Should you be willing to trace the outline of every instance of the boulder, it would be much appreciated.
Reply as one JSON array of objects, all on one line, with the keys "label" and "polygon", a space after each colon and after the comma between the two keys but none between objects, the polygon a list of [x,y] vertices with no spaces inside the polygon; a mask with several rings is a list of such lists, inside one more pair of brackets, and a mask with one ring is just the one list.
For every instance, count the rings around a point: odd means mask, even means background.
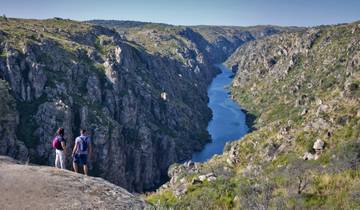
[{"label": "boulder", "polygon": [[324,141],[320,140],[322,139],[317,139],[314,144],[313,147],[313,149],[318,150],[323,150],[324,149],[324,145],[325,145]]},{"label": "boulder", "polygon": [[315,155],[312,154],[308,152],[306,152],[303,157],[304,160],[314,160],[315,159]]},{"label": "boulder", "polygon": [[166,92],[162,92],[160,96],[165,102],[167,99],[167,93]]},{"label": "boulder", "polygon": [[211,172],[211,173],[206,174],[206,176],[207,178],[215,176],[215,174]]},{"label": "boulder", "polygon": [[212,182],[212,181],[216,181],[217,178],[213,176],[212,177],[208,177],[207,180],[207,181]]},{"label": "boulder", "polygon": [[207,179],[206,175],[201,175],[197,177],[199,178],[198,179],[203,182],[204,181]]},{"label": "boulder", "polygon": [[196,166],[196,164],[192,161],[191,160],[189,161],[184,163],[184,166],[189,169],[195,168]]},{"label": "boulder", "polygon": [[308,109],[305,108],[305,110],[304,108],[300,114],[302,116],[306,115],[308,113]]},{"label": "boulder", "polygon": [[195,178],[193,180],[192,178],[191,184],[193,185],[200,184],[204,181],[199,180],[201,179]]}]

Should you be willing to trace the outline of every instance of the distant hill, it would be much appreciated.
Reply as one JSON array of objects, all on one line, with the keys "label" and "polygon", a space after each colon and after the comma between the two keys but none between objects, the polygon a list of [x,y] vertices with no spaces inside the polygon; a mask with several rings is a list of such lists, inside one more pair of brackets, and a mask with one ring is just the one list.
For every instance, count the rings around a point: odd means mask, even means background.
[{"label": "distant hill", "polygon": [[301,30],[303,28],[291,27],[265,26],[253,26],[249,27],[231,26],[176,26],[167,24],[131,21],[103,20],[92,20],[87,22],[92,24],[99,25],[113,29],[117,31],[126,39],[140,45],[150,52],[153,53],[159,53],[163,55],[172,57],[176,59],[182,60],[182,55],[177,54],[190,54],[182,48],[190,48],[194,47],[203,54],[205,59],[212,63],[221,63],[234,52],[236,48],[249,41],[274,34],[289,31]]},{"label": "distant hill", "polygon": [[93,24],[96,24],[104,26],[111,28],[115,28],[119,29],[122,28],[125,30],[130,28],[139,27],[143,27],[146,25],[163,25],[165,26],[169,24],[158,23],[148,22],[135,21],[123,20],[88,20],[90,21],[85,21],[85,22]]}]

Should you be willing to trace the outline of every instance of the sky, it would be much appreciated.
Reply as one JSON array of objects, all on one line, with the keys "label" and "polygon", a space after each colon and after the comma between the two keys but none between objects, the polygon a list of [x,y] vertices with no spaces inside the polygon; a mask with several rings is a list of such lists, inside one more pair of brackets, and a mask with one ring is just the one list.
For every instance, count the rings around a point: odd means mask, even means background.
[{"label": "sky", "polygon": [[360,0],[0,0],[0,15],[4,14],[8,17],[27,18],[43,19],[55,17],[67,18],[77,20],[105,19],[122,20],[131,20],[151,22],[158,22],[179,25],[237,25],[242,26],[272,24],[270,25],[297,26],[311,26],[325,24],[333,24],[349,22],[360,20]]}]

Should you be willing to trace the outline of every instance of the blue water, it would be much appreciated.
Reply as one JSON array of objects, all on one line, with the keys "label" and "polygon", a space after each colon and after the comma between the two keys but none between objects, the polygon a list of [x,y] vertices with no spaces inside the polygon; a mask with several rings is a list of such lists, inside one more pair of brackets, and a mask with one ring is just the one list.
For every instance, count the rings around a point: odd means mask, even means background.
[{"label": "blue water", "polygon": [[193,154],[192,160],[198,162],[203,162],[211,158],[215,154],[221,154],[226,143],[227,142],[237,140],[246,134],[249,130],[245,120],[245,114],[237,103],[230,98],[229,91],[228,87],[230,87],[232,80],[233,73],[223,65],[217,65],[219,69],[221,69],[222,73],[216,76],[209,87],[208,92],[209,101],[208,105],[211,109],[213,113],[213,117],[209,124],[207,129],[210,134],[212,138],[212,142],[205,145],[204,149],[197,153]]}]

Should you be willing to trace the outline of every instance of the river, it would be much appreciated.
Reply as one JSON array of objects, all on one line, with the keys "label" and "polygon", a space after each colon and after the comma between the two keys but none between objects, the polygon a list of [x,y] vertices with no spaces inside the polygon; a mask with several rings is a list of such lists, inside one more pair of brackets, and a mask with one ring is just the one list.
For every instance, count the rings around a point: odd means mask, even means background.
[{"label": "river", "polygon": [[203,150],[193,154],[192,161],[199,162],[203,162],[211,158],[215,154],[222,154],[226,142],[237,140],[246,134],[249,130],[248,126],[246,124],[246,116],[237,103],[231,99],[228,88],[230,87],[232,80],[233,72],[225,67],[225,66],[221,64],[216,66],[221,70],[221,73],[214,78],[208,90],[209,101],[208,106],[212,109],[213,116],[209,124],[207,129],[212,138],[212,142],[206,144]]}]

